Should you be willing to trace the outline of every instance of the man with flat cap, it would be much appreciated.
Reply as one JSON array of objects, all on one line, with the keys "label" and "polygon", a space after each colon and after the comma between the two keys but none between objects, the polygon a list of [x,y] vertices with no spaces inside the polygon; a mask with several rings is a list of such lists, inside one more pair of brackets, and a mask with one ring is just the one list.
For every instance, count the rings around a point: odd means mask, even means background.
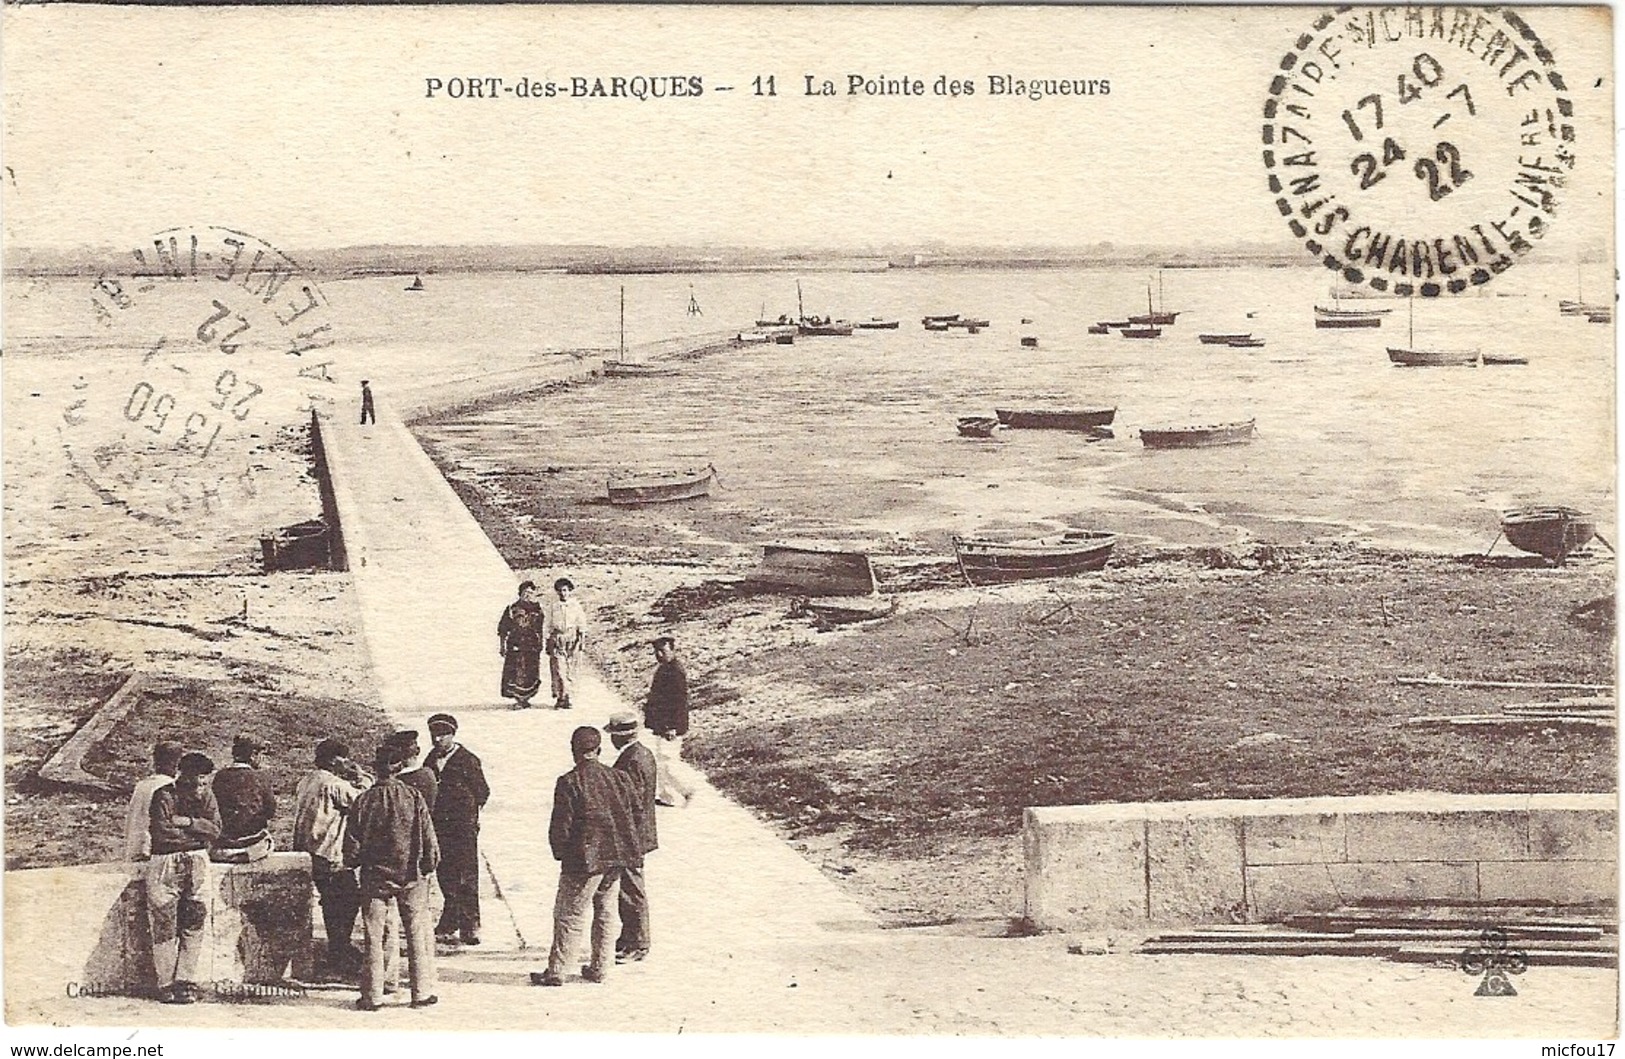
[{"label": "man with flat cap", "polygon": [[561,868],[554,910],[554,934],[546,972],[532,972],[532,985],[562,986],[566,965],[578,954],[589,917],[591,921],[591,954],[589,964],[581,969],[584,981],[601,984],[613,963],[619,886],[625,867],[643,864],[634,816],[631,775],[606,767],[598,760],[603,738],[596,727],[577,727],[569,743],[576,766],[556,781],[549,835],[551,849]]},{"label": "man with flat cap", "polygon": [[[657,764],[653,752],[639,740],[640,721],[634,712],[622,711],[613,715],[605,726],[614,747],[620,752],[612,768],[627,775],[631,781],[632,818],[639,852],[644,856],[658,848],[655,805]],[[618,906],[622,928],[616,946],[616,962],[634,962],[646,958],[651,945],[650,915],[643,864],[623,866]]]},{"label": "man with flat cap", "polygon": [[432,815],[441,855],[437,876],[445,903],[435,931],[439,942],[480,945],[480,862],[478,848],[479,814],[491,794],[479,758],[456,741],[457,720],[449,714],[437,713],[427,720],[434,747],[424,764],[435,774],[438,786]]},{"label": "man with flat cap", "polygon": [[152,935],[154,965],[160,999],[167,1003],[190,1004],[199,999],[198,974],[204,949],[211,881],[208,847],[221,834],[218,805],[206,779],[214,770],[214,762],[202,753],[189,752],[180,757],[174,782],[155,791],[149,810],[151,854],[145,880]]}]

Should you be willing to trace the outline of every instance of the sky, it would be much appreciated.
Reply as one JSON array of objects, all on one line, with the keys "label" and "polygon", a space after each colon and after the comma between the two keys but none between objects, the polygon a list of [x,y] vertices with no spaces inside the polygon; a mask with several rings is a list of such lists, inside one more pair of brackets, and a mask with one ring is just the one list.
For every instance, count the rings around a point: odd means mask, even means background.
[{"label": "sky", "polygon": [[[937,241],[971,245],[1212,244],[1292,240],[1268,195],[1260,155],[1261,107],[1276,64],[1315,12],[1305,8],[558,8],[148,9],[57,6],[5,8],[5,237],[12,246],[121,246],[177,224],[237,227],[288,249],[378,244],[649,244],[852,247]],[[428,79],[501,77],[505,83],[619,76],[698,76],[706,91],[698,99],[427,99]],[[1576,84],[1604,83],[1580,97],[1583,142],[1607,144],[1612,90],[1607,38],[1595,13],[1545,8],[1537,22]],[[1611,158],[1603,146],[1562,206],[1575,233],[1610,230]],[[1110,81],[1110,95],[1043,99],[987,95],[990,76]],[[925,96],[848,96],[847,75],[921,79]],[[938,76],[975,83],[975,96],[937,97]],[[804,95],[807,74],[835,82],[835,99]],[[755,77],[775,77],[775,98],[752,95]]]}]

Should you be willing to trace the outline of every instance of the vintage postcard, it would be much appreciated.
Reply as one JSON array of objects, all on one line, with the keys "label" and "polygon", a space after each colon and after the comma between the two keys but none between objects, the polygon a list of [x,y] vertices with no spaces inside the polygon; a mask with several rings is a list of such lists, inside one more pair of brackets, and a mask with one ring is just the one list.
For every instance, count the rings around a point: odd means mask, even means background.
[{"label": "vintage postcard", "polygon": [[738,6],[156,7],[45,5],[4,9],[4,1013],[9,1033],[39,1044],[118,1039],[143,1056],[172,1029],[223,1029],[255,1049],[285,1030],[1138,1038],[1532,1038],[1558,1049],[1618,1032],[1614,17],[1607,7]]}]

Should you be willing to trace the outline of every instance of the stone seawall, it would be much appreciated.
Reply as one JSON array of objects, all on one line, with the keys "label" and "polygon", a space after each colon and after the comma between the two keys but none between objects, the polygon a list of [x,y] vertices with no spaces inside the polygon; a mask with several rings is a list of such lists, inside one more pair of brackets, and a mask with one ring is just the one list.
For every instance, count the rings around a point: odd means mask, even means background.
[{"label": "stone seawall", "polygon": [[1026,809],[1024,826],[1025,917],[1037,929],[1082,930],[1276,920],[1287,914],[1331,909],[1362,900],[1584,904],[1614,900],[1617,892],[1617,798],[1609,794],[1470,795],[1428,794],[1359,797],[1110,804]]}]

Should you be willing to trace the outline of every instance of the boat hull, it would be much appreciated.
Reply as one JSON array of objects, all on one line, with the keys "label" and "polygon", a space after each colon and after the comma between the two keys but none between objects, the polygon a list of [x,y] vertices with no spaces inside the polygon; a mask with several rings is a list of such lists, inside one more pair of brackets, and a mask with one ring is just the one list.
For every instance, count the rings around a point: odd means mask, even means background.
[{"label": "boat hull", "polygon": [[701,498],[709,495],[715,476],[714,467],[707,467],[663,474],[635,475],[609,479],[606,487],[610,503],[619,506],[640,506]]},{"label": "boat hull", "polygon": [[1086,431],[1092,428],[1110,425],[1113,421],[1117,410],[1115,406],[1108,408],[1065,410],[996,410],[998,420],[1006,426],[1017,429],[1045,429]]},{"label": "boat hull", "polygon": [[1383,321],[1380,316],[1358,317],[1323,317],[1317,316],[1314,322],[1317,329],[1379,328]]},{"label": "boat hull", "polygon": [[1390,360],[1394,365],[1404,367],[1433,366],[1477,366],[1480,358],[1478,350],[1414,350],[1389,347],[1387,353]]},{"label": "boat hull", "polygon": [[1563,506],[1531,506],[1504,511],[1501,516],[1501,530],[1511,544],[1521,550],[1540,555],[1557,564],[1562,564],[1569,554],[1588,543],[1596,534],[1596,521],[1589,513]]},{"label": "boat hull", "polygon": [[764,545],[761,564],[748,575],[749,582],[760,587],[793,591],[810,596],[871,596],[878,587],[869,555],[863,552],[789,544]]},{"label": "boat hull", "polygon": [[632,362],[606,362],[601,372],[607,377],[616,378],[651,378],[675,376],[680,372],[674,367]]},{"label": "boat hull", "polygon": [[1200,344],[1210,345],[1232,345],[1238,342],[1251,341],[1251,334],[1220,334],[1204,333],[1198,336]]},{"label": "boat hull", "polygon": [[1100,570],[1106,566],[1117,539],[1116,535],[1095,531],[1078,531],[1057,537],[1023,541],[1000,541],[971,538],[955,538],[954,543],[960,568],[968,583],[974,586],[986,586],[1033,579],[1063,577]]},{"label": "boat hull", "polygon": [[860,329],[873,330],[892,330],[900,328],[900,321],[896,320],[883,320],[876,319],[867,321],[860,321],[855,326]]},{"label": "boat hull", "polygon": [[1156,428],[1145,428],[1140,431],[1142,443],[1146,448],[1163,449],[1214,447],[1250,443],[1256,434],[1256,420],[1249,420],[1244,422],[1190,427]]},{"label": "boat hull", "polygon": [[1152,312],[1154,313],[1136,315],[1128,317],[1128,323],[1137,326],[1168,326],[1174,324],[1179,312],[1166,313],[1162,312]]},{"label": "boat hull", "polygon": [[957,423],[958,433],[963,436],[978,438],[990,438],[999,425],[999,420],[991,417],[961,417]]}]

